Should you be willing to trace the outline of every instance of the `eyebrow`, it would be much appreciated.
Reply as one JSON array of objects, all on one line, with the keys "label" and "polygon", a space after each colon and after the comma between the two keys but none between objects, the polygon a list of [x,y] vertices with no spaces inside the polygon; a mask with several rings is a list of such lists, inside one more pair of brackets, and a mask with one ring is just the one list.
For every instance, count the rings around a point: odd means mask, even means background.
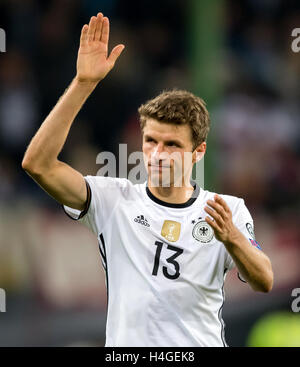
[{"label": "eyebrow", "polygon": [[[163,143],[168,144],[175,144],[181,147],[183,147],[183,144],[179,141],[175,139],[171,139],[173,140],[167,140]],[[151,136],[152,135],[146,134],[144,135],[145,139],[151,139],[155,141],[157,140]]]}]

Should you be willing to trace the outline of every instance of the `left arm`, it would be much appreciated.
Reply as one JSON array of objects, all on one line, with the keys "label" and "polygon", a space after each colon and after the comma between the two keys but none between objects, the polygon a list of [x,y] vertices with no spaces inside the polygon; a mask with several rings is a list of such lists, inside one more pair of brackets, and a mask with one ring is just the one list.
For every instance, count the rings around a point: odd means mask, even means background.
[{"label": "left arm", "polygon": [[209,206],[205,207],[205,210],[214,220],[208,217],[205,218],[206,222],[213,228],[216,238],[223,243],[237,266],[240,273],[255,291],[268,292],[272,289],[273,283],[273,273],[270,259],[260,250],[250,245],[247,239],[235,226],[232,221],[232,214],[230,209],[226,203],[219,195],[215,195],[215,200],[208,200],[207,203]]}]

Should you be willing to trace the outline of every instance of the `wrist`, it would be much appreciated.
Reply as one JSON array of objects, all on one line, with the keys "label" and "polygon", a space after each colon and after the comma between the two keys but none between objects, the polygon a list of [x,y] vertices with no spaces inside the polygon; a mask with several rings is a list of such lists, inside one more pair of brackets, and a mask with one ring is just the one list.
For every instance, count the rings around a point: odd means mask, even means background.
[{"label": "wrist", "polygon": [[239,246],[239,245],[243,239],[244,236],[243,235],[237,228],[234,228],[234,229],[231,233],[227,240],[228,241],[224,241],[224,244],[226,247]]},{"label": "wrist", "polygon": [[94,89],[98,84],[101,80],[94,81],[88,80],[83,79],[76,75],[73,81],[74,81],[75,84],[82,87]]}]

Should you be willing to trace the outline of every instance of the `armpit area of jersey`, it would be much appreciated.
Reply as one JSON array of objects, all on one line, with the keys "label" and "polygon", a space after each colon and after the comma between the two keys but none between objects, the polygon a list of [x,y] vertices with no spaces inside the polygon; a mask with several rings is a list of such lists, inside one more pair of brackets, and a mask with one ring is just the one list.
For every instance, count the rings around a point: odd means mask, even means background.
[{"label": "armpit area of jersey", "polygon": [[68,217],[74,220],[78,220],[84,216],[88,211],[90,206],[91,200],[91,189],[89,184],[85,178],[85,180],[87,191],[87,198],[85,206],[85,209],[82,211],[75,209],[69,207],[65,205],[62,205],[62,207],[64,211]]}]

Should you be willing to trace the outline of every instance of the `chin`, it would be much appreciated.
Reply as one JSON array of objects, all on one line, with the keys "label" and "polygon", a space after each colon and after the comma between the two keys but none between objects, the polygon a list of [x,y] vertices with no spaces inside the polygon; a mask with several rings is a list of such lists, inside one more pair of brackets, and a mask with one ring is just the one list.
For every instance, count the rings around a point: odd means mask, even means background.
[{"label": "chin", "polygon": [[171,180],[167,178],[163,180],[163,176],[161,172],[157,172],[153,173],[152,171],[151,176],[149,172],[148,173],[148,177],[150,182],[153,187],[172,187],[174,184],[175,183]]}]

